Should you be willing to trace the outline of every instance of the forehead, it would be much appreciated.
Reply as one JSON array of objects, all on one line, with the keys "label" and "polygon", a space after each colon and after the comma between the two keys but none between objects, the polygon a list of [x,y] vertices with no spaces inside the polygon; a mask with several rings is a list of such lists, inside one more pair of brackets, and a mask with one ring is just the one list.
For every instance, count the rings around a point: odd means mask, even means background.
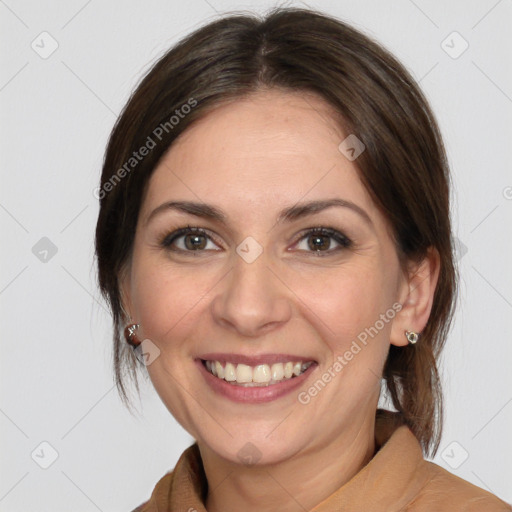
[{"label": "forehead", "polygon": [[358,176],[357,168],[337,148],[345,136],[333,115],[333,108],[321,98],[311,93],[272,91],[262,91],[215,108],[189,128],[178,138],[160,162],[152,175],[143,209],[148,209],[171,199],[184,199],[229,205],[234,214],[242,213],[249,206],[270,212],[285,204],[293,204],[303,199],[309,200],[342,197],[358,203],[372,212],[374,207]]}]

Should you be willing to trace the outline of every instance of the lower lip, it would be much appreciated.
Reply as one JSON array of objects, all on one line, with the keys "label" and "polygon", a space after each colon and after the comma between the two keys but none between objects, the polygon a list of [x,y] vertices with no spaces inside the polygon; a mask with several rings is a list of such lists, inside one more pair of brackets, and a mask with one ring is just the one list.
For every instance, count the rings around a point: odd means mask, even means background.
[{"label": "lower lip", "polygon": [[299,388],[314,370],[318,365],[314,362],[305,372],[298,376],[288,379],[276,384],[265,386],[246,387],[238,385],[231,384],[223,379],[216,377],[207,370],[202,361],[199,359],[195,361],[207,383],[215,392],[235,402],[244,403],[263,403],[273,401],[290,393]]}]

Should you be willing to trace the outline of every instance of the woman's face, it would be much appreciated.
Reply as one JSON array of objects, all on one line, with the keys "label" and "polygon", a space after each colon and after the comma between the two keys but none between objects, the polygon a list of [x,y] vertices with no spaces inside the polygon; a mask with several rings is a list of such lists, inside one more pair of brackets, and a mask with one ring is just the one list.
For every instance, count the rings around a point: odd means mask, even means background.
[{"label": "woman's face", "polygon": [[[240,462],[248,456],[270,463],[323,447],[344,435],[352,439],[363,426],[373,422],[380,389],[380,376],[389,347],[392,327],[407,286],[386,221],[363,187],[354,164],[338,148],[346,137],[329,115],[329,106],[316,96],[272,90],[261,92],[215,109],[181,135],[154,171],[140,211],[132,259],[122,286],[131,318],[141,325],[138,335],[149,349],[148,370],[156,390],[171,413],[198,442],[229,461]],[[213,376],[205,366],[205,359],[220,367],[220,375]],[[301,369],[299,363],[312,363],[304,373],[290,378],[290,371]],[[322,207],[319,202],[338,201],[337,205]],[[203,230],[177,233],[188,226]],[[188,207],[170,206],[170,202],[188,203]],[[251,386],[246,381],[263,381]]]}]

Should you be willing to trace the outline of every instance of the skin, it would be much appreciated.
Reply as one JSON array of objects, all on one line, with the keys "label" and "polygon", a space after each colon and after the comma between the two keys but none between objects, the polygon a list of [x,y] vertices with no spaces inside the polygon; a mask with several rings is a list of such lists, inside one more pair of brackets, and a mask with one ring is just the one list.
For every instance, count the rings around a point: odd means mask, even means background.
[{"label": "skin", "polygon": [[[140,323],[139,339],[150,339],[161,353],[147,368],[155,389],[173,416],[198,442],[210,490],[207,499],[208,511],[265,510],[299,511],[313,508],[351,478],[373,457],[375,416],[380,390],[380,377],[390,344],[406,346],[405,330],[422,331],[428,319],[439,270],[439,257],[431,250],[425,260],[404,270],[399,261],[387,222],[362,185],[355,166],[337,148],[345,136],[330,115],[329,104],[312,94],[265,90],[216,108],[180,136],[152,174],[139,216],[132,257],[121,279],[124,305],[134,322]],[[373,325],[396,302],[402,309],[306,406],[297,401],[297,391],[265,404],[239,404],[215,393],[203,380],[193,360],[199,355],[212,351],[243,354],[284,353],[310,356],[319,363],[300,390],[307,390],[333,363],[337,355],[343,354],[362,331]],[[279,211],[298,202],[338,198],[353,202],[366,212],[371,222],[348,207],[333,207],[291,222],[276,223]],[[186,225],[202,227],[215,238],[201,238],[204,249],[179,253],[159,244],[166,235]],[[226,213],[226,224],[169,209],[147,220],[154,209],[171,199],[211,203]],[[352,246],[343,248],[332,238],[321,238],[325,245],[323,255],[316,255],[303,231],[318,226],[334,228],[352,240]],[[263,253],[250,265],[236,253],[237,246],[250,235],[263,247]],[[262,458],[252,466],[243,465],[236,454],[249,442],[256,446]],[[173,245],[186,251],[184,236]]]}]

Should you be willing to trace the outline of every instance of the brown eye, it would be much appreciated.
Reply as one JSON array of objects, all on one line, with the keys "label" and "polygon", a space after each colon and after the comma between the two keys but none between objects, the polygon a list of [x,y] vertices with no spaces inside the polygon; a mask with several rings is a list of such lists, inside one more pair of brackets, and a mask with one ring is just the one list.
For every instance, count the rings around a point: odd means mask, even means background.
[{"label": "brown eye", "polygon": [[218,250],[218,246],[213,241],[210,235],[204,230],[199,228],[186,227],[178,230],[167,235],[161,242],[161,246],[172,251],[181,252],[199,252],[209,250]]},{"label": "brown eye", "polygon": [[304,233],[295,247],[301,251],[309,252],[318,255],[326,255],[334,253],[351,246],[353,242],[340,232],[331,228],[320,228],[322,227],[312,229]]},{"label": "brown eye", "polygon": [[310,235],[307,239],[309,248],[314,251],[319,250],[325,250],[329,249],[331,244],[331,240],[328,236],[324,235]]},{"label": "brown eye", "polygon": [[204,249],[207,242],[205,236],[201,234],[189,234],[184,236],[183,235],[184,243],[185,247],[189,250]]}]

